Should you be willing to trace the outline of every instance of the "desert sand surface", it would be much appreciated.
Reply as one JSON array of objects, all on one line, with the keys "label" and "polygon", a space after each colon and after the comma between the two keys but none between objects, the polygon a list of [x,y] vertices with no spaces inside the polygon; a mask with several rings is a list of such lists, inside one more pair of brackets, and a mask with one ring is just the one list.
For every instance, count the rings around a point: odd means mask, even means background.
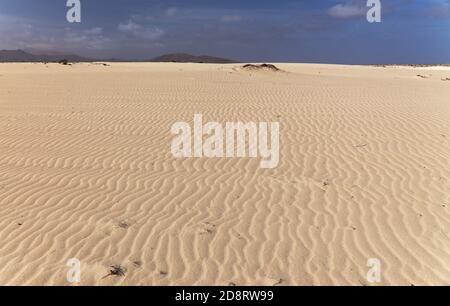
[{"label": "desert sand surface", "polygon": [[[450,285],[450,80],[450,67],[377,67],[305,64],[276,64],[283,72],[241,70],[239,65],[155,63],[110,63],[106,66],[85,63],[66,66],[55,64],[0,64],[0,285],[70,285],[66,278],[68,259],[77,258],[81,263],[81,285],[371,285],[366,279],[368,259],[378,258],[382,265],[382,285]],[[201,113],[206,121],[280,121],[280,163],[276,169],[261,169],[257,158],[174,159],[170,151],[172,123],[179,121],[192,122],[195,113]],[[109,275],[113,265],[123,266],[125,276]]]}]

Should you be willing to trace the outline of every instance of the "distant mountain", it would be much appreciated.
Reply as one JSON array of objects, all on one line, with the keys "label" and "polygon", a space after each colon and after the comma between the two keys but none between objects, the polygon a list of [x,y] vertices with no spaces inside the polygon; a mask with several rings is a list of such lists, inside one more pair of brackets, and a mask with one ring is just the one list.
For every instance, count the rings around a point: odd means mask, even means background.
[{"label": "distant mountain", "polygon": [[94,59],[79,56],[75,54],[49,50],[48,50],[47,50],[25,49],[24,51],[44,60],[46,59],[49,61],[58,61],[64,59],[65,59],[71,62],[87,62],[94,61]]},{"label": "distant mountain", "polygon": [[[29,49],[25,50],[0,50],[0,62],[58,62],[62,60],[66,60],[69,62],[91,62],[101,60],[99,59],[92,59],[83,57],[73,54],[55,51],[46,51],[40,50]],[[173,54],[167,54],[148,60],[137,60],[115,59],[103,59],[103,61],[112,61],[135,62],[167,62],[190,63],[216,63],[218,64],[235,63],[237,62],[229,59],[203,55],[199,56],[183,53],[175,53]]]},{"label": "distant mountain", "polygon": [[201,56],[197,56],[189,54],[183,53],[175,53],[171,54],[166,54],[152,59],[151,62],[167,62],[190,63],[215,63],[220,64],[233,63],[237,62],[229,59],[222,58],[203,55]]},{"label": "distant mountain", "polygon": [[35,56],[22,50],[0,50],[0,62],[24,62],[35,61]]},{"label": "distant mountain", "polygon": [[64,59],[73,62],[85,62],[94,61],[91,59],[85,58],[74,54],[68,54],[56,52],[37,51],[31,50],[23,51],[25,50],[0,50],[0,62],[56,62]]}]

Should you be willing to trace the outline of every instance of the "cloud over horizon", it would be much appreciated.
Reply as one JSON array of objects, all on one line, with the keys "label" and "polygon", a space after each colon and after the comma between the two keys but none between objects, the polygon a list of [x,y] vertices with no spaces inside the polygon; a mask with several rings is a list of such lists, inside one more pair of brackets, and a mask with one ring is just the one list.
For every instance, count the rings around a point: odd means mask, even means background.
[{"label": "cloud over horizon", "polygon": [[379,24],[369,24],[365,17],[368,8],[365,0],[326,0],[322,1],[294,0],[275,1],[261,0],[238,1],[174,0],[82,1],[82,24],[70,24],[65,20],[66,6],[51,0],[3,0],[0,4],[0,49],[24,49],[28,48],[69,51],[92,57],[149,58],[163,53],[176,52],[185,52],[214,55],[242,60],[266,61],[298,61],[348,63],[415,62],[450,62],[450,30],[447,25],[450,18],[450,0],[430,0],[428,5],[415,1],[394,0],[383,2],[383,22]]}]

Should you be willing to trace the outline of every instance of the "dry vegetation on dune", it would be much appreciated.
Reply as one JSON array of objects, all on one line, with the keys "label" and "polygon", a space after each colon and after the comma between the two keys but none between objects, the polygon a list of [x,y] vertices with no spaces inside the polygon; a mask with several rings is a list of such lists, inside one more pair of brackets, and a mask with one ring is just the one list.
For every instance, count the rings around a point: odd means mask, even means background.
[{"label": "dry vegetation on dune", "polygon": [[272,64],[247,64],[242,67],[244,70],[253,71],[271,71],[276,72],[281,71],[279,68]]},{"label": "dry vegetation on dune", "polygon": [[[81,64],[69,66],[54,64],[0,64],[0,284],[66,284],[67,260],[78,257],[82,264],[82,284],[171,285],[247,285],[366,284],[367,262],[371,257],[380,259],[382,266],[382,284],[448,284],[450,280],[450,84],[441,80],[450,77],[450,69],[277,64],[276,68],[290,73],[245,72],[240,65],[212,65],[160,63],[112,63],[108,66]],[[174,159],[170,151],[170,127],[176,121],[190,122],[195,113],[201,113],[207,121],[279,121],[281,126],[281,157],[277,169],[260,169],[259,160],[250,158]]]}]

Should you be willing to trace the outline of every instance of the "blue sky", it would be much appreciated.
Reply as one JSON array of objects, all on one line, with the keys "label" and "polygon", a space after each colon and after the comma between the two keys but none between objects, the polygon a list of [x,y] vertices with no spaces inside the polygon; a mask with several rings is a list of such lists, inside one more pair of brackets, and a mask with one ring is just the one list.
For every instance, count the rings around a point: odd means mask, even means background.
[{"label": "blue sky", "polygon": [[66,0],[0,0],[0,49],[34,49],[67,51],[90,57],[148,59],[161,54],[172,52],[185,52],[221,56],[243,61],[275,61],[345,63],[450,63],[450,0],[380,0],[383,6],[381,23],[369,24],[366,19],[366,0],[164,0],[82,0],[82,23],[73,25],[66,21]]}]

